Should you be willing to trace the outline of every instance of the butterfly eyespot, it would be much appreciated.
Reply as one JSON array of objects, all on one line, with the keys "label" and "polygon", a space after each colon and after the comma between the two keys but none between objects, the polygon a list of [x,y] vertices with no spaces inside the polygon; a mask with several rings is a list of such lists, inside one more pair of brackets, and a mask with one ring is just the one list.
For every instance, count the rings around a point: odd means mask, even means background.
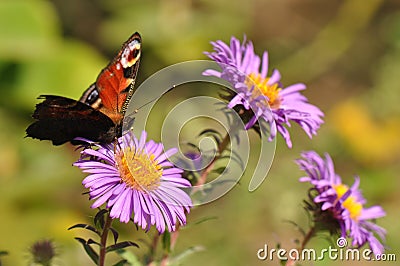
[{"label": "butterfly eyespot", "polygon": [[87,98],[86,104],[87,102],[90,105],[96,102],[99,98],[99,94],[97,90],[95,89],[91,91]]},{"label": "butterfly eyespot", "polygon": [[139,41],[136,39],[135,39],[131,42],[130,42],[124,50],[121,56],[121,63],[123,67],[124,68],[128,68],[133,66],[139,60],[140,56],[141,45]]}]

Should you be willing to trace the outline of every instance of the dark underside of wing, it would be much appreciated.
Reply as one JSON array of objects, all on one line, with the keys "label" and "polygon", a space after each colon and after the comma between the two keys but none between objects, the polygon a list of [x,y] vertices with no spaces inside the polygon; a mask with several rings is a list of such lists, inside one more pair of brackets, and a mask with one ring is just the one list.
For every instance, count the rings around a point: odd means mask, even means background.
[{"label": "dark underside of wing", "polygon": [[60,145],[69,141],[74,144],[78,144],[78,141],[72,141],[77,137],[82,137],[96,142],[109,143],[113,141],[118,134],[118,128],[109,117],[88,105],[78,101],[64,97],[47,95],[43,95],[38,98],[45,100],[37,105],[32,116],[36,121],[29,126],[26,130],[27,136],[42,140],[51,140],[54,145]]}]

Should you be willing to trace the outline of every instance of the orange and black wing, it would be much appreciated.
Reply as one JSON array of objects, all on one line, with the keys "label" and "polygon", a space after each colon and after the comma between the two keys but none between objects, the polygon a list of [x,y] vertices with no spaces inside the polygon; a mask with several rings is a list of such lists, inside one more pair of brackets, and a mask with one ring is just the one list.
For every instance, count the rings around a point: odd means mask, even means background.
[{"label": "orange and black wing", "polygon": [[38,98],[45,100],[37,105],[32,116],[36,121],[29,126],[26,131],[28,137],[44,140],[51,140],[54,145],[60,145],[69,141],[74,144],[77,143],[73,138],[82,137],[96,142],[109,143],[121,135],[122,121],[128,104],[134,89],[134,84],[138,71],[141,52],[141,38],[138,33],[134,33],[123,45],[120,51],[108,65],[102,70],[97,79],[83,94],[79,101],[63,97],[47,95]]},{"label": "orange and black wing", "polygon": [[134,85],[138,71],[141,54],[141,36],[136,32],[125,42],[116,57],[111,61],[107,67],[103,69],[97,78],[96,82],[85,91],[80,99],[80,101],[88,104],[104,113],[113,120],[116,125],[120,125],[121,123],[130,99],[134,91]]}]

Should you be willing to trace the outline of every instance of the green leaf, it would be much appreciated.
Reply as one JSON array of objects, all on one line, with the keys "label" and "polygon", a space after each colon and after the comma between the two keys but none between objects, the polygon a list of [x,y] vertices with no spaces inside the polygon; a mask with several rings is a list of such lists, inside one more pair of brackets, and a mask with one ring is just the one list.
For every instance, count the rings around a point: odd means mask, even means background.
[{"label": "green leaf", "polygon": [[205,250],[205,248],[201,246],[193,246],[195,247],[190,247],[190,248],[184,251],[170,260],[170,265],[180,265],[184,259],[191,255],[195,253],[200,252]]},{"label": "green leaf", "polygon": [[232,160],[238,163],[241,168],[244,169],[245,169],[245,165],[240,155],[237,151],[232,151],[231,149],[231,154],[232,152],[233,156],[231,156]]},{"label": "green leaf", "polygon": [[124,241],[110,246],[106,248],[106,251],[107,253],[110,252],[122,249],[128,247],[135,247],[139,248],[139,245],[131,241]]},{"label": "green leaf", "polygon": [[303,237],[307,234],[306,233],[302,227],[295,222],[290,220],[284,220],[284,222],[291,224],[301,233]]},{"label": "green leaf", "polygon": [[212,172],[219,174],[221,174],[225,171],[226,167],[222,166],[224,167],[220,167],[218,168],[213,170]]},{"label": "green leaf", "polygon": [[91,258],[93,262],[97,265],[97,264],[99,260],[99,256],[95,250],[87,243],[87,241],[81,238],[76,237],[75,239],[79,242],[81,243],[89,257]]},{"label": "green leaf", "polygon": [[127,261],[127,260],[124,259],[120,261],[113,265],[114,266],[122,266],[126,265]]},{"label": "green leaf", "polygon": [[218,135],[220,135],[219,132],[213,129],[206,129],[202,131],[199,133],[199,136],[206,134],[207,135],[213,134]]},{"label": "green leaf", "polygon": [[195,144],[191,142],[185,142],[181,144],[184,144],[188,145],[188,146],[193,148],[197,150],[198,151],[199,151],[199,147]]},{"label": "green leaf", "polygon": [[114,240],[114,244],[116,244],[119,236],[119,234],[115,229],[111,227],[110,230],[112,232]]},{"label": "green leaf", "polygon": [[192,222],[189,224],[185,225],[185,226],[180,228],[180,230],[186,230],[192,226],[198,225],[205,222],[212,220],[215,220],[219,218],[216,216],[207,216],[209,217],[204,217],[199,219],[196,221]]},{"label": "green leaf", "polygon": [[97,230],[97,229],[90,225],[86,224],[77,224],[75,225],[74,225],[68,228],[67,230],[75,229],[76,228],[80,228],[89,230],[95,233],[100,236],[100,234]]},{"label": "green leaf", "polygon": [[237,163],[241,168],[242,169],[244,169],[245,168],[243,162],[240,157],[236,155],[235,155],[232,151],[233,155],[232,157],[229,153],[229,155],[225,155],[220,157],[219,160],[231,160]]},{"label": "green leaf", "polygon": [[218,145],[221,143],[222,138],[221,134],[217,131],[213,129],[206,129],[199,133],[199,136],[210,136],[214,138],[214,139]]},{"label": "green leaf", "polygon": [[95,244],[99,246],[100,246],[100,243],[97,242],[90,238],[91,239],[89,239],[85,242],[89,245]]},{"label": "green leaf", "polygon": [[116,250],[116,254],[117,253],[131,265],[134,266],[143,266],[143,265],[138,259],[135,254],[131,252],[124,249],[118,249],[120,250]]},{"label": "green leaf", "polygon": [[216,141],[221,142],[222,136],[220,135],[222,134],[217,131],[217,130],[209,128],[204,130],[199,133],[199,137],[204,135],[205,136],[212,136]]},{"label": "green leaf", "polygon": [[94,223],[97,227],[98,224],[100,227],[101,228],[105,227],[104,226],[105,221],[104,216],[107,212],[108,214],[108,210],[104,209],[100,209],[98,213],[95,215],[94,219]]},{"label": "green leaf", "polygon": [[[207,221],[219,219],[218,218],[217,216],[207,216],[209,217],[205,217],[198,220],[192,223],[193,224],[197,225]],[[186,228],[186,226],[182,228],[182,229]]]}]

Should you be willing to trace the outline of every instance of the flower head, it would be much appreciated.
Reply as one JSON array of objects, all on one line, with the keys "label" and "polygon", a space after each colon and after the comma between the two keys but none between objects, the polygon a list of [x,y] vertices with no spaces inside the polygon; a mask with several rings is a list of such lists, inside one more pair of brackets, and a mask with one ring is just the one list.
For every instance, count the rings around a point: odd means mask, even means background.
[{"label": "flower head", "polygon": [[290,127],[290,121],[294,121],[300,125],[310,138],[315,135],[320,126],[323,122],[322,118],[324,114],[317,107],[308,103],[306,97],[299,93],[307,87],[303,84],[294,84],[284,88],[280,82],[281,76],[278,70],[274,69],[270,77],[268,74],[268,53],[264,52],[262,58],[255,54],[252,42],[245,41],[241,45],[238,39],[232,37],[229,46],[220,40],[212,43],[215,52],[205,54],[220,65],[222,72],[210,69],[205,71],[203,75],[215,76],[226,80],[236,89],[237,95],[229,97],[228,107],[233,108],[239,105],[252,114],[246,122],[246,129],[252,128],[260,118],[264,119],[270,126],[270,140],[274,139],[276,135],[276,129],[284,138],[288,146],[292,146],[290,135],[286,127]]},{"label": "flower head", "polygon": [[42,265],[51,265],[52,260],[53,260],[56,255],[55,247],[53,242],[50,240],[41,240],[36,242],[30,247],[30,251],[33,257],[33,262]]},{"label": "flower head", "polygon": [[121,222],[129,222],[133,213],[133,221],[144,229],[149,230],[151,225],[155,225],[160,234],[167,229],[173,232],[178,221],[183,225],[187,222],[185,212],[189,212],[192,205],[191,198],[180,188],[187,188],[191,186],[188,180],[181,177],[182,170],[173,166],[167,159],[176,152],[176,149],[171,149],[163,153],[163,145],[150,140],[146,142],[147,135],[144,131],[139,140],[130,132],[119,138],[117,143],[104,145],[94,144],[88,141],[94,148],[87,148],[82,151],[82,157],[74,165],[82,169],[89,174],[82,182],[85,187],[89,189],[90,199],[96,200],[91,207],[96,208],[106,203],[106,207],[110,209],[110,217],[119,218]]},{"label": "flower head", "polygon": [[325,160],[319,156],[316,152],[311,151],[302,153],[302,159],[297,160],[297,164],[307,173],[307,176],[300,178],[300,182],[310,182],[314,187],[313,189],[317,191],[317,195],[313,199],[314,203],[318,204],[323,212],[327,213],[334,220],[336,220],[340,228],[342,237],[350,237],[352,240],[352,245],[356,247],[360,247],[367,243],[375,254],[380,254],[384,251],[384,247],[376,237],[375,233],[384,241],[386,232],[383,228],[368,220],[379,218],[385,216],[385,212],[380,206],[364,207],[366,201],[362,196],[358,187],[361,180],[356,176],[354,184],[350,187],[342,183],[340,176],[335,173],[333,163],[331,157],[326,153]]}]

